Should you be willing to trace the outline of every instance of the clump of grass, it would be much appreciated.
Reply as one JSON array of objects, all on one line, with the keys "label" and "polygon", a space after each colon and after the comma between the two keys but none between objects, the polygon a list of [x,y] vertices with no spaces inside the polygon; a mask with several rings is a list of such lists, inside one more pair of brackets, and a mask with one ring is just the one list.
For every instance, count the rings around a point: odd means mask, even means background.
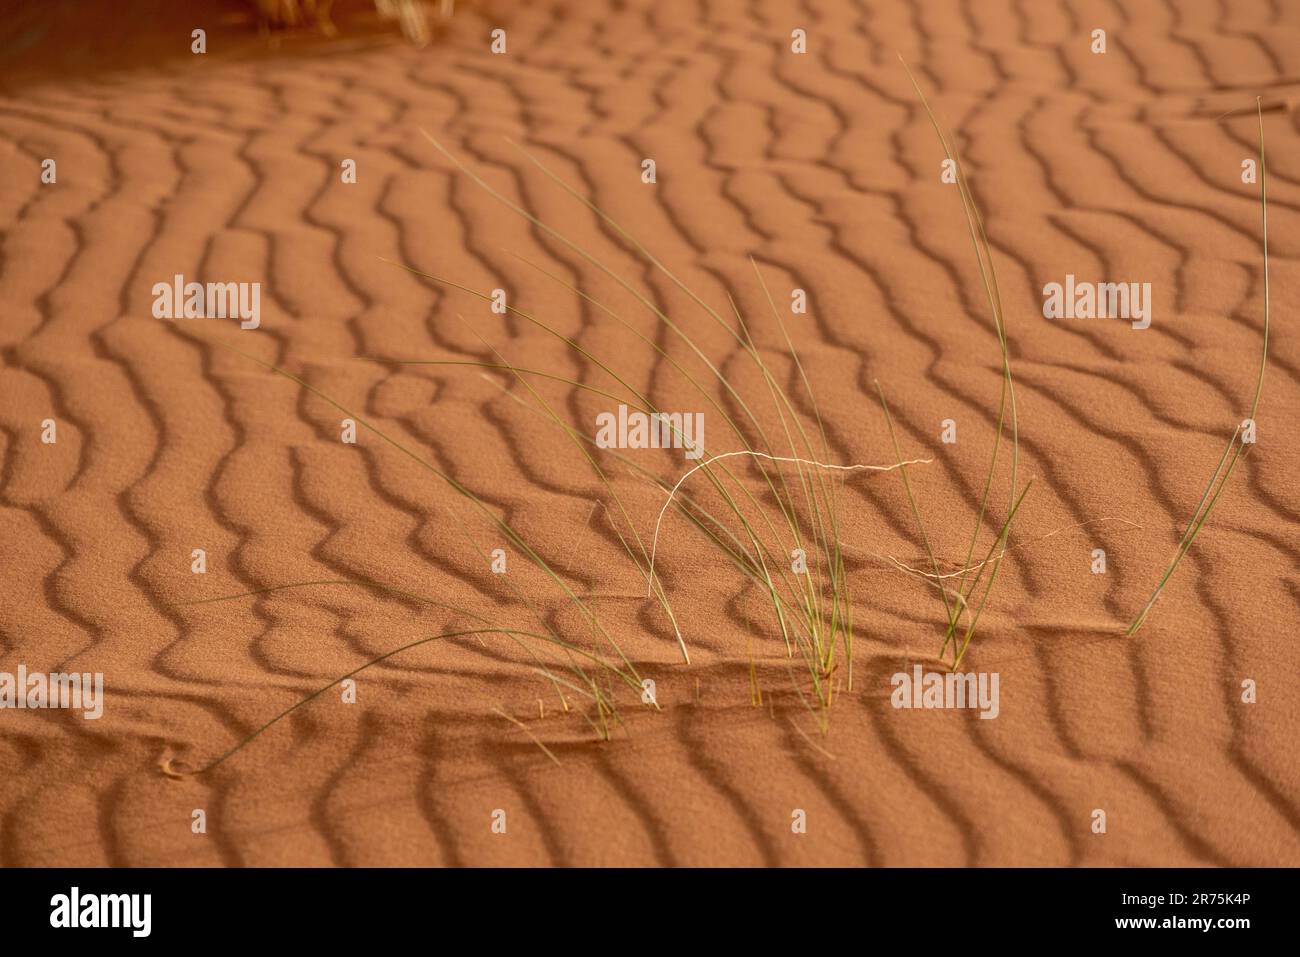
[{"label": "clump of grass", "polygon": [[[1031,479],[1017,493],[1019,460],[1018,415],[1003,308],[993,258],[984,223],[955,143],[949,141],[909,67],[900,55],[900,60],[940,142],[946,157],[953,162],[960,200],[998,339],[1003,375],[998,415],[990,461],[973,532],[952,601],[925,531],[919,510],[904,471],[900,470],[909,503],[921,531],[922,540],[944,607],[946,630],[939,653],[941,659],[951,646],[953,671],[959,667],[975,635],[977,625],[1006,554],[1012,523],[1032,483]],[[982,562],[972,564],[987,512],[1002,441],[1009,426],[1012,441],[1007,515]],[[877,390],[898,457],[902,457],[884,393],[877,382]],[[971,600],[987,570],[988,579],[976,604]],[[960,639],[957,634],[963,615],[969,620]]]},{"label": "clump of grass", "polygon": [[[1174,555],[1152,594],[1126,631],[1126,636],[1132,636],[1139,630],[1160,595],[1207,520],[1218,501],[1237,463],[1248,454],[1254,445],[1242,440],[1242,425],[1237,425],[1181,538]],[[1264,141],[1263,110],[1261,99],[1256,97],[1259,137],[1259,173],[1263,266],[1263,331],[1259,373],[1248,419],[1254,421],[1258,410],[1267,363],[1270,313],[1269,304],[1269,277],[1266,177]]]},{"label": "clump of grass", "polygon": [[[765,389],[758,398],[742,395],[681,324],[588,251],[493,189],[427,133],[423,135],[452,163],[498,201],[577,254],[629,293],[708,374],[701,375],[596,297],[524,260],[630,332],[700,396],[741,448],[713,454],[701,448],[702,460],[673,484],[615,450],[594,450],[594,439],[567,422],[531,383],[538,378],[556,381],[651,414],[661,410],[610,363],[534,314],[510,304],[506,311],[554,337],[612,381],[606,388],[517,364],[482,337],[485,361],[368,357],[383,364],[477,367],[480,373],[507,372],[532,401],[511,390],[506,392],[566,434],[603,488],[609,524],[671,626],[685,662],[690,663],[688,646],[655,565],[659,522],[670,505],[767,597],[788,658],[801,658],[808,687],[795,683],[799,697],[825,730],[837,686],[853,687],[853,605],[840,535],[839,504],[844,480],[851,472],[899,471],[942,595],[947,626],[943,649],[953,644],[953,669],[961,664],[1005,553],[1010,527],[1029,487],[1015,495],[1018,442],[1014,389],[998,291],[986,234],[960,163],[917,88],[947,154],[956,161],[961,196],[1002,351],[1004,381],[992,461],[961,581],[950,601],[905,471],[929,459],[904,460],[883,391],[876,385],[896,456],[890,465],[842,465],[831,462],[830,445],[811,382],[756,262],[750,261],[774,317],[811,415],[800,413],[791,394],[772,372],[735,301],[729,302],[735,322],[725,319],[607,214],[524,150],[525,158],[577,200],[732,337],[760,375]],[[560,637],[550,628],[541,609],[515,588],[518,599],[543,623],[540,629],[506,627],[455,606],[442,606],[483,626],[423,637],[370,660],[290,706],[201,770],[212,770],[276,723],[347,678],[414,647],[457,636],[496,634],[515,640],[539,665],[538,671],[559,688],[566,687],[592,698],[596,717],[587,719],[602,739],[619,719],[610,681],[640,690],[640,675],[596,614],[555,570],[473,491],[382,430],[291,372],[240,353],[335,407],[386,443],[433,473],[490,520],[581,611],[596,638],[615,654],[612,659]],[[987,508],[1007,416],[1012,438],[1011,499],[1007,516],[983,563],[971,564]],[[618,463],[667,495],[649,548],[608,469]],[[560,648],[572,672],[573,682],[550,669],[537,655],[538,643]],[[717,514],[683,485],[698,472],[722,510]],[[732,469],[732,458],[741,458],[759,475],[767,502],[756,497],[750,480]],[[429,281],[490,301],[491,296],[445,278],[402,266]],[[403,594],[371,581],[323,580],[296,586],[352,585]],[[809,570],[791,577],[787,558],[793,548],[804,550]],[[750,653],[750,679],[753,702],[761,705],[762,693]],[[988,581],[972,612],[970,597],[987,569]],[[779,422],[778,436],[770,435],[756,409]],[[963,638],[954,640],[963,612],[970,618]],[[486,563],[483,549],[457,524]],[[225,598],[265,593],[287,585]]]},{"label": "clump of grass", "polygon": [[[176,604],[199,605],[267,594],[287,588],[340,585],[361,587],[435,606],[480,623],[482,627],[452,630],[414,640],[384,653],[335,678],[265,722],[224,753],[189,774],[207,773],[233,756],[274,725],[346,679],[402,653],[442,639],[495,634],[512,640],[533,660],[539,673],[558,689],[565,687],[592,700],[596,718],[582,714],[601,738],[609,739],[613,723],[622,723],[609,679],[641,694],[642,677],[595,612],[558,573],[506,520],[497,515],[481,497],[382,429],[295,374],[228,345],[214,342],[219,347],[238,355],[290,381],[337,409],[386,443],[434,474],[493,523],[509,543],[542,571],[585,618],[595,638],[613,653],[613,657],[561,637],[549,625],[544,611],[505,576],[505,584],[539,621],[538,630],[503,626],[462,607],[365,580],[333,579],[285,584],[236,594]],[[558,649],[574,680],[566,679],[537,654],[540,645]],[[452,520],[452,527],[457,527],[487,566],[490,558],[461,522]],[[167,773],[182,774],[169,768]]]},{"label": "clump of grass", "polygon": [[[664,509],[677,504],[769,598],[788,655],[800,654],[806,663],[812,697],[805,702],[824,712],[832,704],[835,672],[842,662],[847,686],[852,689],[852,604],[839,531],[838,496],[845,473],[862,470],[886,471],[896,467],[830,464],[829,443],[810,382],[756,263],[751,262],[781,333],[815,423],[811,430],[757,347],[744,318],[733,300],[734,324],[725,319],[609,215],[524,150],[525,158],[593,213],[651,267],[667,278],[734,340],[762,377],[769,416],[775,416],[786,445],[778,447],[757,413],[757,397],[743,395],[712,362],[686,328],[583,247],[495,190],[429,134],[423,133],[439,152],[496,200],[581,257],[628,292],[708,373],[702,377],[608,306],[562,279],[540,270],[623,327],[666,362],[718,416],[741,447],[718,454],[702,450],[702,460],[670,487],[662,479],[653,479],[667,491]],[[506,311],[546,331],[610,379],[616,392],[566,379],[570,386],[622,402],[649,415],[660,411],[651,398],[633,387],[612,365],[533,314],[507,304]],[[598,458],[581,451],[608,491],[623,528],[619,536],[636,547],[627,550],[646,578],[648,590],[671,615],[671,606],[655,571],[658,526],[648,554],[635,524],[607,478]],[[518,366],[492,347],[496,361],[483,365],[508,370],[522,382],[552,422],[566,432],[580,448],[589,441],[555,414],[526,382],[529,377],[558,378],[551,374]],[[699,472],[723,505],[724,519],[699,513],[692,500],[677,496],[683,481]],[[741,455],[756,470],[782,522],[773,523],[770,506],[761,502],[727,460]],[[488,300],[490,296],[446,278],[403,266],[431,281]],[[808,573],[787,574],[787,553],[802,548],[808,562]],[[714,386],[739,412],[734,416],[709,387]],[[380,360],[440,364],[442,360]],[[677,631],[684,657],[689,659],[684,640]]]}]

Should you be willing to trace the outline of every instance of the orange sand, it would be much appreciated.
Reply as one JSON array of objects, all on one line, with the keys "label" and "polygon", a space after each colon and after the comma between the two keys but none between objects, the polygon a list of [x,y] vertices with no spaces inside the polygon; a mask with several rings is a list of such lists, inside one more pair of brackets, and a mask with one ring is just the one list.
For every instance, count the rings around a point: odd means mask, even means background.
[{"label": "orange sand", "polygon": [[[103,671],[108,697],[99,722],[63,711],[0,711],[1,865],[764,865],[1300,865],[1300,771],[1294,629],[1300,588],[1294,472],[1300,466],[1297,217],[1300,15],[1270,3],[954,2],[626,2],[464,3],[424,50],[344,4],[341,38],[261,38],[239,3],[33,6],[4,22],[0,173],[0,669]],[[489,183],[587,249],[680,324],[747,398],[767,390],[733,337],[506,141],[515,140],[622,224],[724,318],[731,295],[783,386],[803,394],[749,257],[756,259],[810,377],[836,463],[895,460],[872,381],[887,390],[905,456],[935,459],[908,472],[936,552],[950,564],[965,557],[992,445],[1001,377],[997,344],[955,188],[939,182],[940,147],[895,54],[909,61],[968,167],[994,249],[1017,385],[1022,478],[1035,478],[965,667],[1001,674],[1001,715],[891,709],[889,675],[938,653],[942,632],[938,592],[888,562],[926,562],[897,474],[844,478],[841,534],[854,595],[854,683],[836,696],[822,736],[763,595],[675,511],[666,518],[657,563],[693,660],[684,664],[670,625],[614,534],[608,492],[517,381],[466,366],[394,366],[363,358],[507,361],[617,391],[612,380],[543,330],[385,262],[392,259],[485,293],[494,288],[607,362],[669,411],[705,408],[667,360],[532,263],[608,306],[698,375],[704,367],[631,293],[471,183],[419,134],[424,127]],[[339,442],[340,411],[219,344],[280,364],[479,493],[595,607],[640,673],[657,681],[659,713],[618,689],[622,726],[604,743],[516,643],[496,635],[432,642],[360,673],[355,706],[331,689],[205,775],[170,778],[162,767],[201,767],[324,683],[408,641],[467,625],[465,617],[379,591],[319,584],[209,605],[174,604],[315,580],[364,579],[462,606],[519,629],[542,626],[473,549],[505,547],[501,534],[441,480],[364,428],[355,447]],[[1264,321],[1258,194],[1239,171],[1258,146],[1253,106],[1258,93],[1266,111],[1273,326],[1258,442],[1137,638],[1121,635],[1157,583],[1232,428],[1250,411]],[[1041,318],[1041,287],[1066,276],[1153,283],[1153,326]],[[174,276],[262,282],[262,326],[152,317],[150,288]],[[594,648],[588,624],[516,548],[507,575],[559,635]],[[610,402],[550,379],[534,386],[583,435]],[[616,486],[646,541],[665,495],[613,463]],[[629,452],[670,484],[685,468],[679,452]],[[1007,512],[1008,473],[1000,468],[982,550]],[[711,417],[710,452],[739,447]],[[188,53],[190,28],[208,29],[208,55]],[[791,288],[808,290],[809,314],[788,315]],[[508,30],[508,55],[488,52],[493,27]],[[57,157],[58,184],[40,184],[42,158]],[[1107,54],[1088,52],[1093,27],[1108,29]],[[794,27],[808,30],[808,54],[789,52]],[[190,573],[191,549],[207,550],[207,575]],[[358,161],[358,183],[340,183],[341,159]],[[44,418],[58,420],[57,445],[39,442]],[[657,160],[657,184],[640,183],[642,158]],[[1107,574],[1089,572],[1093,548],[1107,550]],[[938,442],[946,418],[958,422],[957,445]],[[1245,678],[1258,682],[1258,704],[1240,702]],[[507,834],[491,833],[492,810],[507,811]],[[1107,834],[1090,831],[1095,808],[1107,810]],[[807,834],[791,833],[793,809],[806,811]]]}]

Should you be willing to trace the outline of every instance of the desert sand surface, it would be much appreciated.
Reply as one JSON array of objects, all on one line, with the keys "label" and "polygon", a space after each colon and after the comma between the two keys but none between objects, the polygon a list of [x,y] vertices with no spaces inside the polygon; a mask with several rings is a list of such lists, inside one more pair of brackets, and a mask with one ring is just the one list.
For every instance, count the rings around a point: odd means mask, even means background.
[{"label": "desert sand surface", "polygon": [[[361,3],[336,4],[337,36],[262,31],[242,2],[9,4],[0,63],[0,671],[103,673],[103,717],[68,710],[0,709],[0,866],[544,865],[1300,865],[1300,693],[1297,689],[1300,237],[1300,8],[1277,0],[964,0],[557,0],[460,3],[419,47]],[[837,648],[819,696],[799,650],[788,651],[771,595],[683,510],[709,510],[744,549],[791,582],[793,540],[765,475],[790,483],[820,610],[832,579],[801,482],[832,489],[853,649]],[[1000,676],[999,713],[894,708],[891,675],[940,663],[947,615],[936,579],[993,553],[1013,500],[1031,478],[960,670]],[[673,495],[654,549],[661,600],[648,596],[645,558],[669,490],[695,464],[678,449],[595,449],[596,416],[641,395],[663,410],[704,413],[706,459],[752,446],[791,456],[790,422],[816,432],[817,467],[734,456],[725,463],[758,547],[702,470]],[[1243,182],[1243,161],[1259,157],[1259,115],[1266,133],[1270,329],[1257,437],[1138,633],[1124,634],[1161,579],[1235,428],[1251,411],[1263,347],[1265,296],[1259,184]],[[943,147],[899,58],[903,57],[958,152],[992,248],[1015,392],[1019,471],[1012,485],[1009,420],[981,516],[1005,380],[996,328],[958,187],[942,180]],[[1151,321],[1043,318],[1043,287],[1066,279],[1151,283]],[[260,282],[260,321],[156,317],[154,285],[179,275],[202,282]],[[899,462],[875,383],[890,407],[909,487],[899,473],[821,467]],[[654,681],[653,704],[622,676]]]}]

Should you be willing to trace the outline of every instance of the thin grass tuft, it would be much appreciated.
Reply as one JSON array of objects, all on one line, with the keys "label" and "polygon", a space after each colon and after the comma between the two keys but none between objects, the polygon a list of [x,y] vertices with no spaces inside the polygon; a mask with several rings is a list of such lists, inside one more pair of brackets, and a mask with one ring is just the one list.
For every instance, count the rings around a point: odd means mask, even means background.
[{"label": "thin grass tuft", "polygon": [[[1126,630],[1126,636],[1133,636],[1141,627],[1162,592],[1208,519],[1219,499],[1237,463],[1250,453],[1255,444],[1242,441],[1242,425],[1237,425],[1183,534],[1173,557],[1149,599]],[[1249,416],[1250,421],[1255,421],[1260,401],[1267,364],[1270,322],[1267,205],[1263,112],[1261,97],[1256,97],[1259,138],[1259,169],[1261,232],[1263,263],[1263,332],[1259,371]]]}]

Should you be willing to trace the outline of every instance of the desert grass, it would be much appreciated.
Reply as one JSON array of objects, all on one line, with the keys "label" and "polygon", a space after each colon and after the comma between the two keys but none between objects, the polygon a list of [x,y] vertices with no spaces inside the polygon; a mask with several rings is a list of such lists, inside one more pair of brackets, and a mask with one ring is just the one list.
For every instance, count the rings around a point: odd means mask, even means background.
[{"label": "desert grass", "polygon": [[[921,515],[904,470],[899,470],[943,603],[946,627],[939,658],[952,647],[951,669],[957,671],[975,636],[977,626],[1007,551],[1012,524],[1032,483],[1030,479],[1018,493],[1019,423],[1003,307],[993,257],[984,222],[956,145],[948,139],[914,75],[900,54],[899,59],[947,157],[953,163],[962,209],[998,340],[1003,376],[990,462],[971,538],[952,602],[943,577],[939,575],[938,562],[925,533]],[[1011,453],[1007,515],[981,562],[972,564],[988,511],[1003,435],[1010,428]],[[877,382],[877,390],[899,458],[901,454],[884,394]],[[976,605],[971,600],[986,572],[989,576]],[[964,614],[967,623],[963,635],[957,638]]]},{"label": "desert grass", "polygon": [[[371,422],[355,413],[293,373],[226,344],[212,343],[291,381],[327,403],[435,475],[492,522],[512,546],[532,561],[585,617],[593,633],[605,647],[604,653],[562,638],[548,625],[544,611],[512,582],[506,581],[518,600],[532,611],[540,624],[539,631],[497,625],[467,609],[367,580],[333,579],[292,583],[190,602],[174,603],[179,606],[205,604],[267,594],[295,587],[353,586],[410,598],[483,623],[485,627],[451,630],[406,643],[371,659],[345,674],[341,674],[261,725],[227,751],[193,771],[164,770],[178,774],[200,774],[213,770],[277,723],[350,677],[404,652],[444,639],[497,634],[513,640],[534,661],[537,671],[557,688],[565,687],[592,700],[596,717],[583,716],[601,738],[609,739],[613,723],[621,720],[611,687],[604,676],[640,693],[643,679],[595,612],[539,553],[528,545],[517,531],[473,491]],[[559,651],[574,679],[566,679],[538,654],[538,645],[547,645]],[[460,521],[454,523],[487,566],[489,557]]]},{"label": "desert grass", "polygon": [[[1168,565],[1150,597],[1124,634],[1134,636],[1145,621],[1152,608],[1208,519],[1224,490],[1235,467],[1254,447],[1254,443],[1241,440],[1244,423],[1235,428]],[[1267,363],[1270,322],[1267,202],[1263,114],[1264,110],[1261,99],[1256,97],[1259,140],[1259,172],[1261,231],[1263,270],[1263,329],[1260,364],[1248,420],[1255,421],[1261,397]]]},{"label": "desert grass", "polygon": [[[894,461],[883,464],[835,463],[811,382],[757,263],[750,261],[802,390],[797,396],[783,386],[751,334],[750,325],[730,298],[732,321],[708,304],[612,217],[518,145],[525,159],[579,202],[731,336],[762,378],[760,396],[743,396],[684,327],[594,255],[493,188],[425,131],[424,136],[452,164],[499,202],[575,253],[621,287],[682,345],[705,374],[693,370],[613,308],[540,266],[516,257],[572,292],[639,340],[699,396],[741,448],[715,453],[701,448],[702,460],[674,480],[666,478],[614,449],[597,449],[593,438],[567,421],[533,384],[541,379],[624,404],[647,415],[662,411],[609,362],[527,310],[509,303],[507,312],[550,335],[611,383],[606,387],[518,364],[475,331],[490,361],[364,357],[387,366],[421,365],[472,368],[566,435],[603,490],[602,507],[617,538],[670,625],[685,664],[690,664],[689,647],[656,566],[660,528],[671,507],[767,597],[788,659],[802,661],[803,681],[793,681],[798,697],[826,733],[837,688],[853,689],[853,604],[844,557],[839,513],[844,482],[854,473],[899,473],[942,599],[947,630],[939,656],[952,644],[954,671],[962,662],[1006,552],[1010,529],[1031,482],[1017,496],[1018,434],[1014,388],[1000,300],[987,237],[960,160],[912,78],[946,154],[955,161],[963,206],[1002,353],[1003,383],[992,458],[967,556],[952,590],[940,570],[906,471],[932,459],[904,457],[882,387],[875,384],[893,445]],[[622,723],[612,687],[620,683],[640,693],[642,677],[589,603],[480,496],[386,432],[292,372],[231,347],[222,345],[321,399],[438,477],[504,534],[509,544],[526,556],[583,615],[599,645],[592,649],[562,638],[547,625],[543,609],[510,582],[517,599],[542,622],[539,629],[509,627],[459,607],[362,579],[327,579],[285,584],[186,604],[233,600],[299,587],[353,586],[434,605],[470,619],[476,626],[423,637],[371,659],[291,705],[194,774],[214,769],[276,724],[344,680],[404,652],[439,640],[496,634],[516,642],[536,662],[536,671],[555,686],[566,711],[565,687],[591,700],[596,717],[584,716],[601,739],[610,738],[611,722]],[[1012,496],[1006,516],[982,563],[973,561],[989,504],[1001,440],[1010,425]],[[615,466],[657,487],[664,496],[649,544],[610,471]],[[489,294],[402,263],[392,263],[432,283],[491,302]],[[571,673],[566,679],[539,656],[542,644],[560,650]],[[755,494],[750,477],[732,468],[738,458],[759,476],[765,501]],[[700,475],[713,505],[686,491],[687,480]],[[750,646],[751,695],[756,706],[764,700]],[[808,569],[798,573],[787,563],[795,548],[804,551]],[[486,565],[489,557],[461,525],[456,523]],[[777,420],[778,430],[770,435],[760,411]],[[489,377],[508,374],[518,390]],[[971,598],[987,571],[987,580],[977,603]],[[797,398],[812,412],[799,412]],[[964,615],[965,633],[956,637]]]},{"label": "desert grass", "polygon": [[[805,424],[790,393],[782,387],[754,341],[744,318],[733,301],[734,325],[704,301],[614,219],[524,150],[520,152],[539,170],[585,206],[731,336],[760,373],[786,446],[777,446],[764,427],[755,398],[746,396],[719,370],[685,328],[587,250],[495,190],[426,132],[425,136],[453,164],[503,205],[570,249],[625,290],[683,345],[709,375],[698,375],[596,297],[545,273],[618,323],[665,360],[716,414],[743,448],[719,454],[709,452],[670,487],[659,516],[648,556],[634,523],[627,526],[627,537],[637,542],[638,550],[630,553],[641,567],[650,594],[667,603],[655,570],[659,526],[685,480],[700,472],[739,528],[734,534],[724,525],[729,541],[716,534],[710,540],[724,546],[740,568],[767,594],[788,655],[798,652],[806,662],[812,700],[821,711],[829,707],[834,691],[833,676],[842,661],[848,688],[852,689],[852,609],[837,517],[839,484],[827,478],[825,472],[890,471],[898,465],[844,465],[827,461],[829,445],[810,381],[756,264],[750,261],[780,330],[816,425]],[[534,315],[507,304],[506,310],[552,335],[628,393],[627,397],[571,380],[569,385],[613,398],[649,415],[659,411],[650,398],[636,390],[608,363]],[[726,460],[742,456],[756,468],[784,523],[782,528]],[[441,286],[462,290],[486,301],[488,296],[445,277],[402,266]],[[809,562],[807,572],[786,573],[786,549],[801,549]],[[522,380],[541,371],[516,366],[494,349],[499,362]],[[713,384],[739,409],[739,418],[731,414],[708,387]],[[582,439],[546,407],[547,415],[580,443]],[[606,480],[596,459],[583,453],[589,464]],[[629,519],[625,505],[615,501],[622,518]],[[792,480],[780,465],[794,465]],[[440,360],[396,360],[409,363]]]}]

